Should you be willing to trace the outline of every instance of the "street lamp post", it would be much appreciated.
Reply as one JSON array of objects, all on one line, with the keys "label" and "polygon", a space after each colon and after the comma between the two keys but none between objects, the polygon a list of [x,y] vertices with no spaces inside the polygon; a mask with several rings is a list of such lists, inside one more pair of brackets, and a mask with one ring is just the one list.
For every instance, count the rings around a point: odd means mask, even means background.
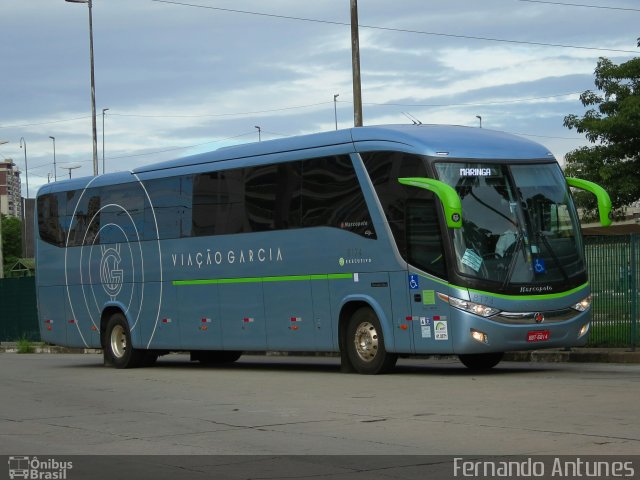
[{"label": "street lamp post", "polygon": [[26,141],[23,136],[22,138],[21,136],[20,143],[20,148],[24,148],[25,171],[26,187],[26,197],[24,198],[29,198],[29,189],[28,174],[27,153],[27,145]]},{"label": "street lamp post", "polygon": [[337,97],[340,95],[338,94],[334,94],[333,98],[334,100],[334,111],[335,125],[335,129],[338,130],[337,117]]},{"label": "street lamp post", "polygon": [[105,172],[105,112],[109,110],[109,108],[105,108],[103,109],[102,110],[102,157],[103,171],[103,175]]},{"label": "street lamp post", "polygon": [[476,118],[479,119],[479,128],[482,128],[482,116],[478,115],[476,115]]},{"label": "street lamp post", "polygon": [[92,120],[93,151],[93,176],[98,176],[97,136],[96,117],[95,94],[94,56],[93,41],[92,16],[92,0],[65,0],[66,2],[73,3],[84,3],[88,4],[89,16],[89,26],[90,48],[90,65],[91,87]]},{"label": "street lamp post", "polygon": [[259,142],[261,141],[261,128],[260,126],[256,126],[254,127],[258,130]]},{"label": "street lamp post", "polygon": [[69,171],[69,177],[71,180],[71,171],[74,169],[80,168],[80,165],[74,165],[76,166],[66,167],[61,167],[61,168]]},{"label": "street lamp post", "polygon": [[57,181],[56,166],[56,156],[55,137],[53,136],[49,136],[50,140],[51,138],[53,142],[53,154],[54,174],[54,181]]}]

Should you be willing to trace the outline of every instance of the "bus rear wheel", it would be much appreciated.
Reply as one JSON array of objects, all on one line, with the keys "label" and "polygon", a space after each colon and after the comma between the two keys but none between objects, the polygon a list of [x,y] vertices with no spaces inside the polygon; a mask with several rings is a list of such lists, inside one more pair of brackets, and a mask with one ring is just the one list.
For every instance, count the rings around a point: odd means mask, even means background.
[{"label": "bus rear wheel", "polygon": [[103,343],[105,363],[119,369],[130,368],[134,368],[145,364],[145,361],[150,360],[144,351],[132,348],[131,336],[127,321],[123,314],[114,312],[108,320],[105,332],[105,336]]},{"label": "bus rear wheel", "polygon": [[348,358],[354,369],[361,374],[375,374],[387,372],[393,368],[397,360],[397,355],[386,351],[381,325],[375,313],[369,307],[362,307],[355,312],[349,321],[347,329],[346,346]]},{"label": "bus rear wheel", "polygon": [[504,352],[493,352],[495,353],[471,354],[460,354],[459,357],[460,361],[469,369],[477,371],[482,371],[489,370],[497,365],[502,359],[504,355]]}]

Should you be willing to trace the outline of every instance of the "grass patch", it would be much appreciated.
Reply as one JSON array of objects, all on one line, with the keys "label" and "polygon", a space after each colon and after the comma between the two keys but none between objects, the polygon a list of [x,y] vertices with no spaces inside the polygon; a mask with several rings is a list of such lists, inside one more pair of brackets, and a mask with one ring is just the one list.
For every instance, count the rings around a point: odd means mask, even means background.
[{"label": "grass patch", "polygon": [[17,353],[22,354],[35,353],[35,344],[29,340],[25,338],[23,338],[17,341]]}]

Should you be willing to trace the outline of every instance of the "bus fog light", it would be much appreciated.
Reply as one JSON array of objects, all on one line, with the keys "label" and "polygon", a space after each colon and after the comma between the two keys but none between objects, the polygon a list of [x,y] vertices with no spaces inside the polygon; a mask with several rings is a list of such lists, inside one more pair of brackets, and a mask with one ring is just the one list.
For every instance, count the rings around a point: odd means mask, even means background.
[{"label": "bus fog light", "polygon": [[578,335],[578,338],[580,338],[587,334],[589,331],[590,327],[590,323],[585,323],[581,328]]},{"label": "bus fog light", "polygon": [[488,344],[488,335],[483,332],[473,329],[471,329],[471,337],[476,341],[481,343]]}]

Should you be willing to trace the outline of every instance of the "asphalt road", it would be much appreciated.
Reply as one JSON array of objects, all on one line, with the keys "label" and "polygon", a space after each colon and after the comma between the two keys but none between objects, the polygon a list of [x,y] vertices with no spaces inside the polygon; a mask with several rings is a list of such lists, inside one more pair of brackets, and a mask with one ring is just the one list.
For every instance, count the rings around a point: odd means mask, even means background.
[{"label": "asphalt road", "polygon": [[146,455],[221,454],[288,455],[292,454],[433,455],[628,455],[640,453],[640,428],[637,416],[640,399],[640,365],[503,362],[489,374],[470,373],[455,360],[400,360],[395,373],[378,377],[339,373],[338,358],[245,356],[235,364],[224,367],[205,367],[189,362],[186,355],[172,355],[160,359],[154,368],[117,370],[101,366],[101,356],[93,354],[24,355],[0,353],[0,455],[142,454]]}]

